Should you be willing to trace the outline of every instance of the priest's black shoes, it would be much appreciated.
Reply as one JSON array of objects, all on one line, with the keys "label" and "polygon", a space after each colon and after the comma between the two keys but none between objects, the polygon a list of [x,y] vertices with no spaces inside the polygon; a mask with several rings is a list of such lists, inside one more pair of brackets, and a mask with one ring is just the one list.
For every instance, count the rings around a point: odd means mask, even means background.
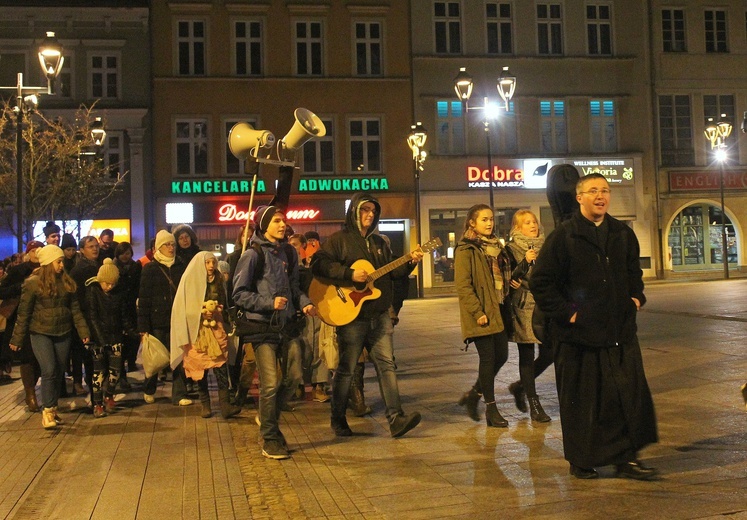
[{"label": "priest's black shoes", "polygon": [[595,479],[599,477],[597,471],[593,468],[583,468],[570,463],[570,474],[575,477],[579,479]]},{"label": "priest's black shoes", "polygon": [[629,478],[639,480],[649,480],[658,476],[658,471],[654,468],[645,467],[641,462],[634,460],[623,464],[616,465],[616,477]]}]

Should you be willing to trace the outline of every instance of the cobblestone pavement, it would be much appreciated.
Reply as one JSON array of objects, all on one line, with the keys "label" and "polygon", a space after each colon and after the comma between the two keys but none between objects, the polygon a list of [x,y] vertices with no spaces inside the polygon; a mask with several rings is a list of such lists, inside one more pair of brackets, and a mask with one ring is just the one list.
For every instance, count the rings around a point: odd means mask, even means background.
[{"label": "cobblestone pavement", "polygon": [[42,431],[39,415],[24,411],[20,380],[0,387],[0,518],[342,518],[368,519],[453,518],[747,518],[747,414],[738,389],[746,379],[747,279],[701,283],[657,283],[647,286],[648,304],[639,315],[639,332],[647,374],[657,408],[660,442],[643,451],[642,458],[662,471],[663,477],[654,483],[614,479],[610,468],[601,468],[602,479],[584,482],[569,477],[563,450],[552,369],[538,379],[538,392],[552,423],[534,424],[516,409],[505,387],[518,376],[516,348],[495,382],[499,408],[510,423],[508,428],[487,428],[483,422],[472,422],[455,402],[476,378],[477,354],[461,351],[456,298],[448,297],[406,302],[395,335],[399,382],[405,410],[422,412],[423,423],[401,439],[390,439],[372,365],[366,369],[366,396],[374,414],[364,418],[348,418],[355,437],[335,440],[329,428],[329,403],[295,402],[296,411],[283,414],[282,428],[294,454],[288,461],[271,461],[260,456],[253,410],[246,410],[238,420],[200,419],[198,407],[173,407],[167,398],[169,385],[160,388],[156,405],[143,405],[136,394],[129,394],[116,414],[96,420],[81,411],[82,400],[66,400],[75,408],[62,414],[69,424],[54,432]]}]

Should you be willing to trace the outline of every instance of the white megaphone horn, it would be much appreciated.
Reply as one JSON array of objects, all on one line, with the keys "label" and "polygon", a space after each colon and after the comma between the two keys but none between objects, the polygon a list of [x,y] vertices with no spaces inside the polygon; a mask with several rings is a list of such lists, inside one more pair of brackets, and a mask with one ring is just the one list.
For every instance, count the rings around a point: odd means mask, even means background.
[{"label": "white megaphone horn", "polygon": [[243,122],[238,122],[231,129],[228,136],[228,143],[231,153],[240,160],[245,160],[250,157],[258,158],[260,148],[272,148],[276,141],[275,137],[271,132],[264,130],[256,130],[249,123]]},{"label": "white megaphone horn", "polygon": [[297,151],[309,140],[316,137],[322,137],[326,135],[326,128],[321,119],[308,109],[302,108],[297,108],[294,112],[295,122],[292,128],[280,142],[279,146],[282,150],[282,158],[287,158],[292,159]]}]

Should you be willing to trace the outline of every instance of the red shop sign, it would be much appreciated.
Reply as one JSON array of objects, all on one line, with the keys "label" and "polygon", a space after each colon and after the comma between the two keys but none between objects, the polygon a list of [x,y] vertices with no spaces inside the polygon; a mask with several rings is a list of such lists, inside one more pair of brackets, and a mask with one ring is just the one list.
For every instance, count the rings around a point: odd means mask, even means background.
[{"label": "red shop sign", "polygon": [[[244,210],[239,210],[235,204],[228,203],[218,207],[218,221],[223,222],[244,222],[247,218],[247,212]],[[286,219],[295,221],[312,220],[316,219],[320,215],[320,210],[308,209],[303,209],[293,210],[294,209],[286,211]],[[254,214],[254,209],[250,215],[253,220]]]}]

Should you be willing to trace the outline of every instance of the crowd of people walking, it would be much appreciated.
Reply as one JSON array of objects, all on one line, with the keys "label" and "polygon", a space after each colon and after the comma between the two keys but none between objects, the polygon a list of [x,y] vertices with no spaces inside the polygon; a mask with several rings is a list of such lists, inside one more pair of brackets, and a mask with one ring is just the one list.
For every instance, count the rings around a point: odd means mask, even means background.
[{"label": "crowd of people walking", "polygon": [[[256,419],[262,455],[272,459],[289,458],[290,448],[280,428],[281,412],[290,410],[309,384],[313,401],[330,404],[330,427],[336,437],[354,436],[346,418],[348,409],[358,417],[372,412],[363,397],[363,361],[368,358],[375,368],[391,436],[401,437],[421,423],[420,412],[404,412],[397,382],[393,334],[402,302],[397,296],[396,281],[406,278],[425,254],[418,249],[396,263],[388,242],[376,231],[382,208],[377,198],[361,192],[351,199],[343,228],[323,241],[316,232],[293,233],[280,206],[260,206],[236,238],[235,251],[223,262],[199,246],[198,237],[188,224],[158,231],[147,254],[136,261],[130,243],[117,243],[110,230],[77,241],[51,221],[44,229],[45,242],[29,241],[24,254],[5,263],[0,282],[0,317],[5,318],[0,365],[7,372],[16,356],[29,412],[41,411],[43,428],[55,428],[62,424],[57,402],[67,392],[88,394],[95,419],[117,411],[116,393],[133,391],[126,374],[136,371],[138,346],[152,336],[170,350],[170,365],[144,379],[141,395],[145,405],[155,403],[159,384],[171,374],[171,404],[191,406],[196,395],[204,418],[213,416],[207,375],[211,369],[217,383],[220,414],[225,420],[240,414],[257,371],[259,382]],[[591,173],[573,184],[574,207],[546,238],[536,215],[526,209],[515,212],[509,240],[496,236],[493,209],[481,203],[470,208],[454,256],[454,280],[458,296],[464,351],[473,343],[479,359],[475,383],[458,400],[472,420],[480,422],[480,401],[484,401],[486,426],[504,428],[510,425],[497,406],[495,379],[509,357],[509,341],[517,345],[519,376],[507,389],[517,409],[539,425],[553,420],[543,408],[534,380],[554,363],[565,455],[575,478],[596,478],[596,467],[614,464],[618,476],[646,480],[658,474],[636,458],[640,449],[657,440],[656,420],[636,334],[635,313],[645,302],[637,239],[629,228],[607,214],[611,192],[605,177]],[[323,322],[309,294],[314,278],[338,287],[351,287],[376,296],[356,301],[356,314],[334,328]],[[34,389],[41,376],[41,403]],[[66,373],[73,379],[68,391]]]}]

